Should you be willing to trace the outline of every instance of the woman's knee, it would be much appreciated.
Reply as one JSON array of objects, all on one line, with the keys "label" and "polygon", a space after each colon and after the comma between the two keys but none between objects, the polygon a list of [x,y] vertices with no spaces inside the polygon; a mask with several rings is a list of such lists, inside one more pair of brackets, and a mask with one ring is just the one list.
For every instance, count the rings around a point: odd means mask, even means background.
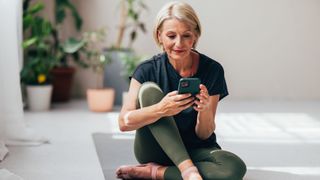
[{"label": "woman's knee", "polygon": [[207,162],[205,162],[209,164],[201,164],[203,165],[201,173],[204,179],[208,179],[209,180],[213,179],[230,180],[242,180],[246,172],[246,166],[242,159],[236,155],[230,152],[222,150],[219,150],[214,152],[214,159],[216,159],[216,162],[210,162],[212,163]]},{"label": "woman's knee", "polygon": [[234,168],[226,167],[228,168],[219,169],[219,171],[215,171],[213,170],[211,171],[201,172],[202,177],[206,180],[218,180],[216,179],[223,180],[242,180],[246,171],[242,167]]},{"label": "woman's knee", "polygon": [[242,180],[247,170],[246,165],[242,159],[235,154],[227,151],[224,151],[224,156],[226,156],[226,162],[221,162],[224,164],[225,170],[225,179],[228,180]]},{"label": "woman's knee", "polygon": [[140,107],[144,107],[152,105],[157,103],[160,102],[164,95],[161,89],[156,83],[152,82],[146,82],[142,84],[139,90],[138,97]]}]

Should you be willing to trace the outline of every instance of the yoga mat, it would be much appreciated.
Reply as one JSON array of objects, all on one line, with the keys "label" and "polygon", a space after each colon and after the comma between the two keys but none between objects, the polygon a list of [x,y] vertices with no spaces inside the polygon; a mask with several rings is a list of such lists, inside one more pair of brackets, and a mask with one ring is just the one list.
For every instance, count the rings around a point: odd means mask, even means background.
[{"label": "yoga mat", "polygon": [[100,133],[93,133],[93,138],[96,149],[97,154],[106,180],[113,180],[117,179],[115,173],[116,170],[119,166],[124,165],[136,164],[138,163],[135,158],[133,150],[133,134],[125,135],[118,134]]},{"label": "yoga mat", "polygon": [[[319,166],[318,156],[317,155],[320,150],[319,145],[305,145],[300,147],[294,144],[278,144],[276,145],[244,143],[226,143],[222,146],[237,152],[246,160],[249,166],[244,180],[316,180],[320,179],[319,174],[315,175],[309,174],[307,170],[302,170],[301,174],[295,174],[281,171],[281,167],[313,167],[318,168]],[[134,134],[125,134],[121,133],[117,134],[105,133],[94,133],[93,138],[99,160],[104,174],[105,180],[116,180],[115,170],[121,165],[136,164],[138,163],[134,157],[133,146],[133,142]],[[279,167],[280,170],[275,170],[263,169],[263,167]]]}]

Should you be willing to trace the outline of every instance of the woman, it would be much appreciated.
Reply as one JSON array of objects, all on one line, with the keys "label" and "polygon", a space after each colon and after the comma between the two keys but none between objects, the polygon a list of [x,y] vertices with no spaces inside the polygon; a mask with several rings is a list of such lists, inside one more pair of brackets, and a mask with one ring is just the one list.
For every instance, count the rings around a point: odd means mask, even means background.
[{"label": "woman", "polygon": [[[119,126],[121,131],[127,131],[136,130],[134,148],[136,159],[142,164],[134,166],[120,166],[116,173],[118,178],[127,179],[200,179],[226,179],[235,180],[242,179],[246,171],[246,167],[243,161],[233,153],[222,150],[216,141],[215,131],[215,117],[218,101],[228,95],[227,87],[225,81],[223,68],[219,63],[200,53],[194,49],[201,34],[201,27],[197,16],[191,6],[182,2],[172,2],[167,4],[159,11],[154,28],[154,38],[158,45],[163,48],[164,53],[155,56],[139,65],[133,75],[129,89],[129,100],[123,106],[119,118]],[[183,77],[196,77],[201,80],[200,93],[194,97],[189,94],[177,94],[178,81]]]}]

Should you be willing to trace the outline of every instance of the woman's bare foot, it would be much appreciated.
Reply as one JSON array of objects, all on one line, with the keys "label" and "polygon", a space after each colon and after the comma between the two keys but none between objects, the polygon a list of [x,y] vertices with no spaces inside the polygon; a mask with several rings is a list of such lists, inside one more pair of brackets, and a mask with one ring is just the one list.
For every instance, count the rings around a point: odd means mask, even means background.
[{"label": "woman's bare foot", "polygon": [[186,180],[202,180],[202,178],[200,174],[199,173],[198,168],[197,170],[196,166],[191,166],[183,170],[181,174],[183,179]]},{"label": "woman's bare foot", "polygon": [[136,165],[120,166],[116,171],[117,178],[124,179],[156,179],[157,171],[160,166],[154,163],[150,163],[146,164]]},{"label": "woman's bare foot", "polygon": [[178,165],[178,169],[181,171],[181,175],[184,180],[202,180],[202,178],[197,168],[193,163],[191,160],[192,159],[188,159],[182,162]]}]

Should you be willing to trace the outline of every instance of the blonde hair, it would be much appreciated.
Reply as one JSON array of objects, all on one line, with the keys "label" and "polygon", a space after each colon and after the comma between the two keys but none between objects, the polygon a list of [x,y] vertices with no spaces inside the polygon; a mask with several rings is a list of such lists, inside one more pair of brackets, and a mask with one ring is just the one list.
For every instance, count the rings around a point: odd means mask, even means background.
[{"label": "blonde hair", "polygon": [[157,45],[161,47],[161,44],[158,38],[158,33],[161,29],[163,22],[166,20],[174,18],[178,19],[178,20],[186,22],[193,30],[196,36],[196,40],[193,45],[193,48],[195,48],[198,40],[201,34],[201,27],[199,19],[194,10],[189,4],[183,2],[173,1],[175,2],[170,2],[164,5],[162,9],[158,12],[154,26],[153,31],[153,35]]}]

